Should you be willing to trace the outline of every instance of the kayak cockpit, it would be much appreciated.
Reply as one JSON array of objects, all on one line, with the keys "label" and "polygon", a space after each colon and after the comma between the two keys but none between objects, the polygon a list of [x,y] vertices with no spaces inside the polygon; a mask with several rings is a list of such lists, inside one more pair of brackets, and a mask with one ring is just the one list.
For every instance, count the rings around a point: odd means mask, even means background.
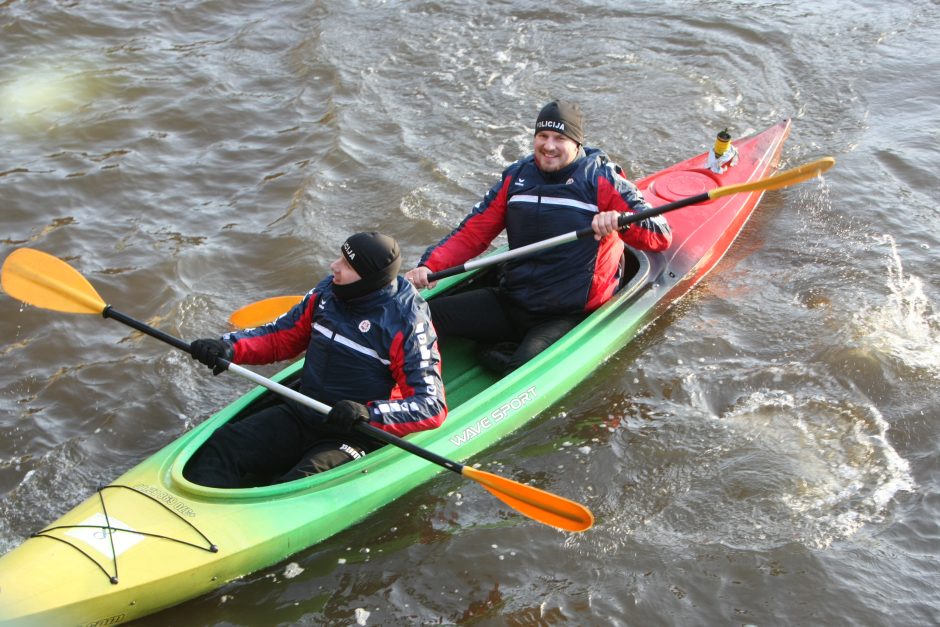
[{"label": "kayak cockpit", "polygon": [[[275,484],[272,477],[253,476],[245,478],[245,486],[234,489],[209,488],[187,480],[187,466],[214,430],[229,422],[236,422],[283,401],[282,397],[270,391],[259,390],[237,407],[229,405],[224,418],[217,414],[208,420],[213,424],[197,427],[206,431],[193,441],[177,456],[171,472],[172,478],[188,491],[208,496],[224,496],[228,498],[240,492],[246,497],[310,489],[328,480],[348,473],[350,465],[357,466],[366,459],[355,460],[321,473],[286,483]],[[451,412],[465,402],[484,392],[501,378],[480,361],[480,347],[477,342],[463,338],[450,338],[441,344],[443,374],[449,407]],[[650,272],[650,261],[645,253],[627,248],[621,266],[621,282],[615,299],[627,298],[645,284]],[[496,284],[498,280],[499,266],[477,272],[453,281],[441,281],[442,285],[428,294],[430,298]],[[295,390],[299,389],[301,367],[298,361],[279,375],[279,383]],[[372,460],[378,451],[372,451],[367,457]]]}]

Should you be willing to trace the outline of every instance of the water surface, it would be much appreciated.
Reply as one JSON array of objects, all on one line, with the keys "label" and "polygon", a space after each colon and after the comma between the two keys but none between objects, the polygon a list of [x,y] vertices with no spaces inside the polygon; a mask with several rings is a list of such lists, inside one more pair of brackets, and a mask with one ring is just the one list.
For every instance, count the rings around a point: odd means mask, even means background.
[{"label": "water surface", "polygon": [[[566,535],[520,517],[459,477],[442,476],[333,539],[215,592],[141,621],[142,625],[407,625],[936,624],[940,489],[940,340],[937,201],[940,131],[940,8],[937,3],[807,2],[476,3],[452,2],[262,3],[1,3],[0,8],[0,221],[3,257],[18,246],[34,246],[69,261],[118,309],[187,339],[223,332],[230,312],[260,298],[306,290],[324,275],[346,235],[375,228],[397,237],[410,263],[461,219],[508,163],[529,151],[535,114],[552,97],[578,99],[587,113],[587,143],[604,147],[635,179],[706,149],[722,127],[739,137],[791,116],[794,120],[782,167],[832,154],[839,163],[821,180],[768,194],[730,253],[701,286],[552,410],[478,460],[499,472],[585,502],[597,515],[597,527],[582,535]],[[0,547],[5,551],[247,389],[235,376],[212,377],[190,359],[110,321],[30,309],[7,297],[0,298],[0,491]]]}]

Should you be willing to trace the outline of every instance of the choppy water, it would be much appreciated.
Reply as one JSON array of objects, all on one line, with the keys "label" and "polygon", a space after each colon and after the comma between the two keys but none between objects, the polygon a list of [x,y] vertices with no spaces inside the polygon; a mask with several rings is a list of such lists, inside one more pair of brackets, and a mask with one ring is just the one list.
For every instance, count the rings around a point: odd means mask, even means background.
[{"label": "choppy water", "polygon": [[[937,594],[940,495],[940,280],[937,275],[940,118],[940,6],[935,2],[660,2],[652,3],[298,2],[40,3],[0,2],[0,239],[4,255],[24,244],[55,254],[81,270],[110,304],[171,333],[191,338],[223,331],[229,313],[254,299],[306,289],[325,272],[346,234],[374,227],[398,237],[410,261],[457,222],[508,162],[527,152],[538,106],[555,96],[581,100],[588,117],[588,143],[604,147],[636,178],[705,149],[721,127],[742,135],[789,116],[795,119],[783,166],[833,154],[839,163],[823,180],[769,194],[733,249],[704,284],[539,421],[490,451],[502,473],[584,501],[599,518],[595,529],[572,538],[519,517],[459,478],[441,477],[339,536],[280,565],[141,622],[148,625],[443,624],[519,625],[824,624],[907,625],[940,623]],[[5,551],[246,388],[232,377],[209,378],[187,358],[104,320],[33,310],[0,296],[0,513],[0,547]]]}]

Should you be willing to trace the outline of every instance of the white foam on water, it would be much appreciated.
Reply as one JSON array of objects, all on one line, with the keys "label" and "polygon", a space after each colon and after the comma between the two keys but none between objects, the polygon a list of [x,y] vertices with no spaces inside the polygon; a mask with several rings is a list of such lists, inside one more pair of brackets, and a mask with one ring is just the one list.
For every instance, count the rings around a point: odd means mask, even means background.
[{"label": "white foam on water", "polygon": [[720,419],[737,437],[755,444],[758,451],[750,450],[743,457],[759,463],[760,456],[766,456],[768,472],[773,474],[762,488],[760,502],[766,522],[758,539],[772,542],[796,541],[815,548],[825,548],[835,541],[849,537],[865,524],[879,520],[892,498],[900,491],[914,489],[909,464],[891,445],[887,436],[889,425],[875,407],[842,400],[814,391],[807,395],[777,390],[761,390],[753,393]]},{"label": "white foam on water", "polygon": [[302,573],[305,569],[295,562],[290,562],[285,568],[283,574],[287,579],[292,579],[296,577]]},{"label": "white foam on water", "polygon": [[901,257],[894,239],[889,235],[884,235],[881,241],[891,249],[887,261],[887,287],[889,291],[886,301],[876,306],[864,307],[853,316],[854,331],[860,336],[859,341],[872,350],[885,355],[911,368],[928,372],[932,378],[940,377],[940,317],[924,291],[924,284],[920,277],[905,273]]},{"label": "white foam on water", "polygon": [[[682,404],[675,406],[676,416],[645,437],[625,432],[623,459],[624,487],[589,503],[598,512],[609,506],[610,511],[599,519],[597,534],[567,543],[573,549],[588,541],[593,550],[619,552],[630,542],[679,547],[715,544],[747,550],[769,550],[796,543],[820,551],[857,533],[863,526],[883,521],[897,493],[915,489],[909,463],[895,450],[888,436],[889,424],[876,407],[838,380],[794,362],[765,368],[734,380],[742,395],[718,412]],[[759,384],[794,377],[803,382],[787,389]]]},{"label": "white foam on water", "polygon": [[31,533],[44,527],[73,506],[88,497],[91,492],[90,486],[103,483],[105,477],[92,475],[92,469],[84,464],[80,439],[74,439],[52,449],[34,462],[36,467],[28,470],[18,484],[5,494],[0,503],[0,555],[16,547]]},{"label": "white foam on water", "polygon": [[362,608],[356,608],[355,611],[356,624],[362,626],[366,625],[371,614],[372,613]]}]

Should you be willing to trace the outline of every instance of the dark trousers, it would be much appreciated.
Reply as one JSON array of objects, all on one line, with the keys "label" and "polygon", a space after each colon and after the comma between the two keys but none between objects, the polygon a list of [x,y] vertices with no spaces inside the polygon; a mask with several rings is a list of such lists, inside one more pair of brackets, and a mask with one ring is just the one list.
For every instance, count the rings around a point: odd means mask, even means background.
[{"label": "dark trousers", "polygon": [[187,465],[184,474],[192,482],[209,487],[236,488],[268,483],[281,483],[326,470],[355,459],[376,448],[377,444],[365,438],[333,430],[324,424],[324,418],[290,400],[261,410],[237,422],[226,424],[215,431]]},{"label": "dark trousers", "polygon": [[504,374],[511,372],[543,351],[582,321],[588,314],[582,313],[565,315],[532,313],[509,301],[494,287],[487,287],[453,295],[430,299],[429,304],[434,327],[443,345],[449,336],[465,337],[489,344],[514,343],[505,362],[500,364]]}]

